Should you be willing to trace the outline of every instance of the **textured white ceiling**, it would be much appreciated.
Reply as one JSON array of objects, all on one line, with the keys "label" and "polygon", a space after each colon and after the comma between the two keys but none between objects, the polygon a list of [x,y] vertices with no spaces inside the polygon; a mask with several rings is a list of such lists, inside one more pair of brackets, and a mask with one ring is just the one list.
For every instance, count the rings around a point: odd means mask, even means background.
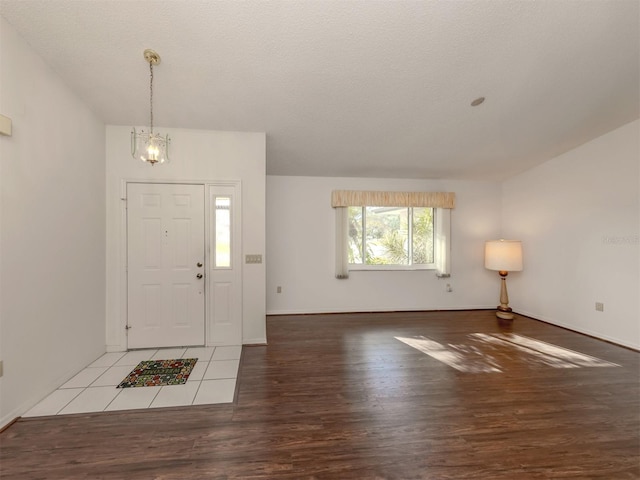
[{"label": "textured white ceiling", "polygon": [[[140,125],[148,124],[148,66],[141,55],[145,48],[153,48],[162,56],[162,64],[155,69],[154,115],[157,126],[218,130],[263,131],[267,133],[267,173],[285,175],[504,179],[639,117],[640,97],[639,0],[444,1],[302,0],[245,1],[167,0],[0,0],[0,13],[107,124]],[[483,95],[486,103],[473,109],[469,102]]]}]

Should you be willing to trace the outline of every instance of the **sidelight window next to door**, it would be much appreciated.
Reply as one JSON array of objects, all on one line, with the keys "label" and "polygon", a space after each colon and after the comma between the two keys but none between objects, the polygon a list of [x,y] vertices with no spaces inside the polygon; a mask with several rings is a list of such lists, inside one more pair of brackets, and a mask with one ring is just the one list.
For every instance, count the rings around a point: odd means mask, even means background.
[{"label": "sidelight window next to door", "polygon": [[231,268],[231,197],[215,197],[215,235],[214,262],[215,268]]},{"label": "sidelight window next to door", "polygon": [[237,345],[242,343],[242,269],[241,254],[242,250],[241,217],[241,192],[239,184],[210,184],[208,188],[209,235],[210,255],[207,276],[207,345]]}]

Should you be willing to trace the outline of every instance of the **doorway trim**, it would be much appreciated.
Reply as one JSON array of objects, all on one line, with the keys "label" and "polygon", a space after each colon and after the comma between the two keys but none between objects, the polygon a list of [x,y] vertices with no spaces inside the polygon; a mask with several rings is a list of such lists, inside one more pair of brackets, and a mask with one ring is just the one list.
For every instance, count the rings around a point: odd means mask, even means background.
[{"label": "doorway trim", "polygon": [[[118,242],[118,275],[119,279],[118,298],[118,309],[119,319],[117,327],[119,331],[118,338],[120,348],[116,351],[128,351],[127,335],[128,315],[128,274],[127,269],[128,265],[127,256],[127,185],[131,183],[204,185],[205,191],[205,265],[209,265],[211,260],[210,239],[211,224],[209,198],[209,193],[212,187],[233,187],[239,199],[242,199],[241,180],[231,179],[206,180],[170,179],[156,179],[122,178],[120,182],[120,234]],[[209,284],[205,277],[205,345],[209,347],[210,316],[211,304]],[[241,207],[239,211],[240,219],[237,226],[237,237],[233,240],[238,250],[242,256],[242,212]],[[240,296],[242,300],[242,269],[240,269]],[[241,312],[241,328],[244,322]],[[109,351],[114,351],[112,347]]]}]

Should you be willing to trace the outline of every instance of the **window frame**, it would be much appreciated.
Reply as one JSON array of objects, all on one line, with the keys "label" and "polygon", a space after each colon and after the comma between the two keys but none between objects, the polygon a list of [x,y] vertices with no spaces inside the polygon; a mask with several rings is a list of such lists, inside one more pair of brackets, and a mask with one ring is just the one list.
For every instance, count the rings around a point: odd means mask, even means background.
[{"label": "window frame", "polygon": [[[436,217],[439,209],[434,207],[392,206],[386,207],[406,211],[408,228],[407,237],[409,256],[409,264],[364,264],[366,255],[366,209],[369,207],[377,207],[373,205],[366,205],[362,206],[358,205],[349,208],[360,208],[362,213],[362,241],[360,248],[362,263],[348,263],[348,271],[428,271],[437,269],[436,229],[437,222]],[[414,208],[430,208],[432,212],[432,226],[431,230],[432,240],[433,262],[428,264],[413,264],[413,250]],[[349,218],[348,208],[347,210],[347,223]],[[346,248],[348,252],[349,246],[347,241]]]}]

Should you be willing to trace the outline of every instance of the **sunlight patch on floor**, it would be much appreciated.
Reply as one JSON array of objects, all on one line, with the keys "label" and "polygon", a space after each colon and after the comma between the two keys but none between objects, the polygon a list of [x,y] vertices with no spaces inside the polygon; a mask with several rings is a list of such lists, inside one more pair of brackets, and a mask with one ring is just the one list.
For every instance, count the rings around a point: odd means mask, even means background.
[{"label": "sunlight patch on floor", "polygon": [[393,337],[398,340],[434,358],[459,371],[469,373],[488,373],[504,371],[506,363],[515,359],[534,365],[541,365],[557,368],[571,369],[585,367],[615,367],[619,365],[591,356],[521,335],[508,333],[496,333],[492,334],[474,333],[466,336],[471,343],[465,344],[442,344],[424,336],[406,337]]}]

